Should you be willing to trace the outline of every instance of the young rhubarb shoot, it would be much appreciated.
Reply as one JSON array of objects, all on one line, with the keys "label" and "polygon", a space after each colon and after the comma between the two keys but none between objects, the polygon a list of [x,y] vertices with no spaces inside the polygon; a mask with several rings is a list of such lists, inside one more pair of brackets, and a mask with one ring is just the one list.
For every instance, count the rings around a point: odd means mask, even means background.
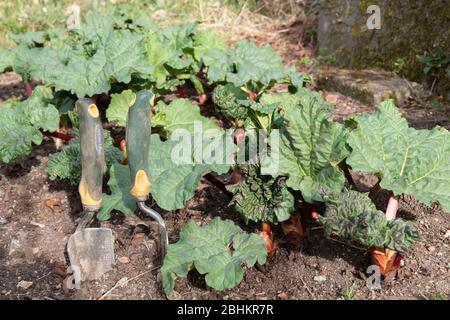
[{"label": "young rhubarb shoot", "polygon": [[265,243],[265,247],[268,255],[269,257],[273,255],[274,254],[274,250],[273,235],[272,233],[270,224],[267,222],[262,222],[261,227],[261,232],[259,233],[260,237],[262,237]]},{"label": "young rhubarb shoot", "polygon": [[27,82],[26,81],[24,87],[26,96],[29,97],[31,96],[33,92],[33,88],[31,83]]},{"label": "young rhubarb shoot", "polygon": [[199,93],[198,98],[199,105],[204,105],[208,99],[208,96],[207,95],[203,93],[204,94],[200,94]]},{"label": "young rhubarb shoot", "polygon": [[391,272],[399,268],[400,266],[400,262],[402,259],[401,255],[395,251],[385,248],[387,249],[374,248],[371,252],[371,257],[372,263],[378,266],[382,275],[385,276]]},{"label": "young rhubarb shoot", "polygon": [[313,209],[310,212],[311,218],[316,221],[318,221],[319,217],[319,215],[317,211]]},{"label": "young rhubarb shoot", "polygon": [[177,91],[179,98],[186,98],[185,90],[183,86],[181,85],[177,87]]},{"label": "young rhubarb shoot", "polygon": [[119,143],[119,147],[122,152],[123,156],[123,158],[121,162],[121,164],[126,165],[128,164],[127,151],[126,147],[126,143],[125,139],[121,139]]},{"label": "young rhubarb shoot", "polygon": [[[381,275],[386,275],[400,267],[400,262],[402,258],[400,254],[393,250],[388,249],[384,249],[374,248],[372,251],[372,263],[376,264],[380,269]],[[391,195],[389,198],[387,207],[386,212],[386,221],[393,221],[395,220],[399,205],[398,199],[391,193]]]},{"label": "young rhubarb shoot", "polygon": [[395,220],[399,205],[398,199],[392,194],[391,195],[389,199],[386,211],[386,217],[388,221],[392,221]]}]

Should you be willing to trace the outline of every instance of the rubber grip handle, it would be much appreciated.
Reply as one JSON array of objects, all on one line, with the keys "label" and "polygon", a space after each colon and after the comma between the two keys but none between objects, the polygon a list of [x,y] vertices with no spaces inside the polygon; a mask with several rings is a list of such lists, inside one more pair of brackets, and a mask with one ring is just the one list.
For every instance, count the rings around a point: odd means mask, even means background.
[{"label": "rubber grip handle", "polygon": [[83,98],[77,101],[75,107],[80,119],[80,126],[79,130],[80,138],[80,145],[81,165],[82,171],[81,180],[79,186],[79,192],[84,210],[93,211],[97,210],[101,207],[103,178],[103,172],[105,163],[104,156],[104,142],[102,125],[99,113],[97,107],[91,99]]},{"label": "rubber grip handle", "polygon": [[151,108],[154,103],[154,94],[146,90],[143,90],[136,93],[135,101],[129,108],[127,117],[126,136],[126,143],[128,158],[128,162],[131,174],[132,184],[130,191],[131,196],[138,201],[145,201],[148,197],[151,186],[148,169],[148,164],[151,130]]}]

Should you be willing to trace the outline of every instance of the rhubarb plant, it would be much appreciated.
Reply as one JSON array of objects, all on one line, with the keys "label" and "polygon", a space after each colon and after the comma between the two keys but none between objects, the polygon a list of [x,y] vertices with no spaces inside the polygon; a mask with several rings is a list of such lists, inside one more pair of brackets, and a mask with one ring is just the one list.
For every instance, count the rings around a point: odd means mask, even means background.
[{"label": "rhubarb plant", "polygon": [[414,196],[418,200],[428,205],[434,202],[439,203],[444,211],[450,212],[450,195],[448,188],[450,181],[450,132],[443,128],[437,127],[431,130],[417,130],[408,126],[407,121],[403,117],[392,101],[387,101],[380,104],[373,115],[364,114],[356,118],[357,128],[350,133],[347,143],[352,150],[347,162],[353,170],[376,175],[380,180],[380,187],[392,191],[394,195],[407,194]]},{"label": "rhubarb plant", "polygon": [[[71,133],[72,139],[63,147],[61,151],[50,155],[49,158],[46,169],[47,174],[50,180],[62,180],[67,179],[70,183],[75,184],[79,183],[81,176],[80,145],[80,140],[78,128],[72,128]],[[110,131],[104,130],[104,142],[105,164],[106,162],[105,172],[114,164],[120,162],[122,159],[122,154],[119,149],[113,146],[113,140],[110,135]]]},{"label": "rhubarb plant", "polygon": [[[185,202],[194,196],[200,180],[205,173],[214,172],[220,174],[228,173],[230,167],[229,162],[222,161],[217,164],[196,163],[195,159],[202,159],[204,152],[212,142],[205,138],[202,142],[202,149],[190,148],[192,141],[175,141],[169,140],[165,141],[161,141],[159,135],[155,134],[151,137],[149,165],[150,179],[152,186],[150,190],[153,198],[160,207],[166,210],[172,210],[184,208]],[[189,146],[189,150],[180,164],[173,161],[172,154],[181,150],[180,148]],[[224,153],[224,157],[231,156]]]},{"label": "rhubarb plant", "polygon": [[231,50],[224,50],[220,48],[214,48],[206,52],[203,58],[203,61],[207,69],[207,78],[210,83],[229,83],[236,87],[242,88],[248,93],[258,94],[261,91],[266,90],[278,83],[287,83],[294,87],[302,87],[305,82],[309,79],[297,73],[294,68],[287,68],[283,64],[280,56],[275,53],[271,47],[267,44],[261,47],[250,41],[244,40],[237,43],[235,47]]},{"label": "rhubarb plant", "polygon": [[59,113],[55,106],[52,104],[53,96],[51,89],[40,86],[35,89],[32,96],[28,99],[24,101],[7,103],[0,109],[0,160],[6,163],[8,163],[15,159],[27,156],[31,153],[33,144],[40,145],[43,140],[43,134],[41,131],[55,132],[59,125]]},{"label": "rhubarb plant", "polygon": [[171,295],[175,287],[175,280],[179,277],[187,277],[188,272],[195,268],[200,274],[205,275],[206,284],[213,289],[220,291],[234,287],[240,283],[244,276],[244,266],[251,267],[257,263],[261,265],[265,263],[267,254],[263,239],[255,234],[250,234],[245,232],[231,221],[215,218],[208,224],[204,226],[198,226],[194,221],[190,221],[180,232],[180,240],[176,243],[170,244],[161,269],[161,274],[165,295]]},{"label": "rhubarb plant", "polygon": [[375,206],[367,195],[356,191],[344,191],[346,192],[325,195],[326,203],[326,209],[323,216],[319,216],[319,221],[323,224],[325,233],[329,236],[334,235],[353,240],[369,248],[386,248],[400,252],[406,252],[419,238],[417,230],[409,223],[399,219],[391,221],[387,220],[386,215],[381,211],[377,210]]},{"label": "rhubarb plant", "polygon": [[303,198],[307,201],[323,201],[322,193],[326,191],[339,192],[343,190],[345,179],[344,175],[338,166],[348,155],[346,144],[347,131],[341,124],[331,121],[329,112],[331,107],[319,94],[316,94],[303,87],[298,94],[300,100],[297,105],[288,105],[283,115],[284,125],[280,131],[280,141],[279,148],[272,148],[272,155],[262,160],[262,168],[263,174],[269,174],[275,177],[287,176],[286,185],[294,190],[301,191]]},{"label": "rhubarb plant", "polygon": [[227,187],[234,195],[230,203],[243,217],[246,223],[253,221],[257,222],[261,221],[265,221],[273,223],[277,223],[289,219],[290,215],[295,209],[295,202],[294,195],[287,188],[284,177],[274,178],[267,176],[260,176],[258,167],[254,165],[251,165],[242,167],[244,178],[236,184]]}]

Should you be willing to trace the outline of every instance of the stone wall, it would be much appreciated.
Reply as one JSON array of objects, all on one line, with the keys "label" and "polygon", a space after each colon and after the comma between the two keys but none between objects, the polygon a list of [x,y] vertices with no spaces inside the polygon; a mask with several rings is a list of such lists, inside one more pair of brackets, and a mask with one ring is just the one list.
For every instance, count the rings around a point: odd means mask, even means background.
[{"label": "stone wall", "polygon": [[[360,69],[371,67],[377,67],[389,70],[396,70],[395,63],[404,61],[404,65],[400,70],[400,74],[414,81],[421,81],[426,80],[423,73],[423,65],[416,60],[416,55],[429,54],[437,47],[441,47],[450,56],[450,6],[448,0],[347,0],[323,0],[319,18],[318,35],[319,47],[325,52],[334,55],[338,61],[351,68]],[[381,29],[369,30],[366,25],[367,20],[371,14],[366,12],[369,5],[378,5],[381,10]],[[450,90],[450,81],[445,70],[441,70],[437,84],[439,92],[445,94]]]}]

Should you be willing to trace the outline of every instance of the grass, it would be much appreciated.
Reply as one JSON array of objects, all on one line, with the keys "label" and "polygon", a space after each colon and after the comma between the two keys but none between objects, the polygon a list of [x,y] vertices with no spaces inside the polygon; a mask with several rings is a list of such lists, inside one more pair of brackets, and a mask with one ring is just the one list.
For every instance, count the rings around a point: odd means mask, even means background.
[{"label": "grass", "polygon": [[348,287],[341,291],[337,294],[339,298],[343,298],[345,300],[351,300],[355,299],[357,291],[357,286],[356,282],[352,282],[352,284],[347,286]]},{"label": "grass", "polygon": [[446,300],[446,298],[444,294],[440,293],[435,293],[428,296],[424,294],[421,295],[422,299],[427,300]]},{"label": "grass", "polygon": [[11,0],[0,2],[0,47],[6,47],[14,45],[7,35],[65,26],[67,19],[67,9],[72,5],[79,5],[82,17],[94,13],[105,14],[115,9],[120,8],[132,15],[146,15],[151,17],[160,24],[165,25],[180,22],[196,21],[202,23],[204,27],[215,29],[233,43],[239,39],[262,36],[269,37],[276,37],[277,33],[272,31],[282,25],[293,21],[300,16],[302,8],[292,0],[285,1],[281,0],[276,1],[260,0],[183,0],[179,1],[173,0],[153,0],[149,1],[133,0],[30,0]]}]

